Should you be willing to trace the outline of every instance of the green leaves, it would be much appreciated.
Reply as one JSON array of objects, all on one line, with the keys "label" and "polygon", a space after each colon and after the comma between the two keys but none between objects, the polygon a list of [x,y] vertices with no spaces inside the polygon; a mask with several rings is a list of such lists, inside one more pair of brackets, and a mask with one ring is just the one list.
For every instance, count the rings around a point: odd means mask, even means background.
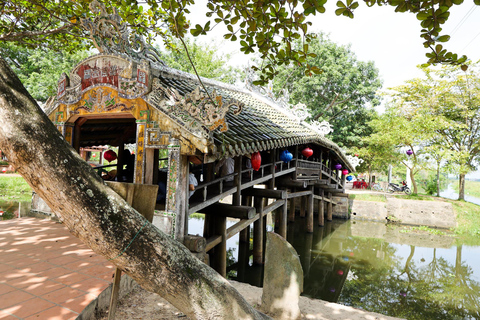
[{"label": "green leaves", "polygon": [[[190,7],[200,0],[166,0],[162,1],[146,0],[146,6],[142,7],[142,3],[134,0],[111,0],[106,3],[108,12],[112,13],[114,6],[122,18],[138,34],[145,36],[149,41],[162,40],[166,47],[170,47],[174,37],[184,37],[188,32],[195,37],[207,34],[219,24],[225,27],[224,38],[231,41],[241,41],[241,51],[247,54],[257,53],[263,60],[261,69],[266,73],[265,79],[271,78],[276,66],[291,63],[302,65],[304,73],[308,75],[315,74],[315,70],[309,68],[306,62],[311,55],[308,45],[313,36],[310,32],[311,22],[307,20],[307,16],[324,13],[327,0],[264,0],[260,1],[244,0],[206,0],[206,20],[191,26],[187,16]],[[79,24],[80,18],[91,18],[96,15],[88,7],[91,0],[40,1],[4,0],[0,6],[0,41],[13,41],[29,47],[50,47],[69,51],[92,46],[90,42],[84,40],[89,37]],[[449,42],[449,35],[440,35],[443,25],[449,17],[450,8],[454,5],[462,4],[463,0],[412,1],[408,0],[365,0],[367,6],[380,5],[389,5],[399,12],[410,12],[416,15],[422,28],[419,35],[424,39],[423,46],[432,50],[428,55],[428,63],[441,63],[462,64],[466,61],[445,49],[435,50],[437,44]],[[359,8],[359,2],[355,0],[338,0],[336,4],[335,14],[353,18],[355,9]],[[292,49],[292,44],[298,40],[307,45]],[[474,0],[475,4],[480,5],[480,0]],[[282,46],[285,50],[280,53]]]},{"label": "green leaves", "polygon": [[352,18],[354,17],[353,12],[359,5],[357,1],[354,2],[353,0],[347,0],[347,2],[345,3],[341,1],[337,1],[336,6],[337,4],[338,9],[335,10],[335,13],[337,16],[342,15]]}]

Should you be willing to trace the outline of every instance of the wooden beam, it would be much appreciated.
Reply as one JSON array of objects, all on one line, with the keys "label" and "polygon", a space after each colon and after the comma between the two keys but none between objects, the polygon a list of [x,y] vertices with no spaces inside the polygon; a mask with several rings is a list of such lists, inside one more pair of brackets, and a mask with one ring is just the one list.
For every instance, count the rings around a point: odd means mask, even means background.
[{"label": "wooden beam", "polygon": [[320,186],[328,184],[328,180],[324,179],[320,179],[315,181],[315,185],[316,187],[320,187]]},{"label": "wooden beam", "polygon": [[278,199],[285,199],[287,198],[287,194],[286,190],[280,190],[264,189],[254,188],[250,188],[242,191],[242,195],[247,196],[263,197],[267,198]]},{"label": "wooden beam", "polygon": [[263,208],[262,215],[263,216],[264,216],[269,213],[284,205],[286,202],[286,200],[278,200]]},{"label": "wooden beam", "polygon": [[[306,188],[308,184],[308,181],[306,180],[296,180],[296,181],[289,179],[277,179],[277,185],[282,186],[289,187],[293,187]],[[277,175],[278,177],[278,174]]]},{"label": "wooden beam", "polygon": [[[328,183],[326,184],[319,184],[318,186],[319,188],[328,189],[335,189],[336,191],[337,184],[335,183]],[[342,190],[344,189],[339,189]]]},{"label": "wooden beam", "polygon": [[[197,212],[211,205],[228,196],[236,192],[237,189],[238,188],[234,187],[230,189],[205,201],[199,203],[197,202],[191,205],[190,206],[188,211],[190,215],[191,214]],[[199,190],[202,188],[198,188]]]},{"label": "wooden beam", "polygon": [[250,225],[260,217],[260,214],[256,214],[253,219],[245,219],[241,220],[232,226],[227,229],[227,239],[231,238],[239,232],[241,233],[241,241],[248,242],[249,234],[243,234],[243,237],[241,231],[247,230]]},{"label": "wooden beam", "polygon": [[345,190],[344,189],[328,188],[322,188],[325,192],[332,193],[336,193],[341,194],[345,192]]},{"label": "wooden beam", "polygon": [[[244,183],[241,187],[243,189],[241,190],[246,189],[258,184],[262,184],[262,183],[267,181],[271,179],[272,178],[272,174],[267,174],[269,175],[265,175],[265,176],[252,181]],[[277,175],[278,177],[278,172]]]},{"label": "wooden beam", "polygon": [[217,245],[222,242],[222,236],[218,235],[217,236],[213,236],[208,238],[206,242],[206,244],[205,251],[207,252],[209,251]]},{"label": "wooden beam", "polygon": [[300,197],[307,196],[313,193],[312,192],[311,190],[307,190],[309,191],[304,191],[289,193],[287,195],[287,199],[295,198]]},{"label": "wooden beam", "polygon": [[338,204],[337,203],[331,199],[328,198],[324,196],[323,197],[318,195],[314,195],[314,199],[318,200],[322,200],[327,203],[331,203],[330,202],[334,205]]},{"label": "wooden beam", "polygon": [[211,214],[220,217],[228,217],[242,219],[251,219],[255,216],[256,212],[255,207],[245,206],[240,206],[232,205],[224,203],[215,203],[198,211],[206,214]]}]

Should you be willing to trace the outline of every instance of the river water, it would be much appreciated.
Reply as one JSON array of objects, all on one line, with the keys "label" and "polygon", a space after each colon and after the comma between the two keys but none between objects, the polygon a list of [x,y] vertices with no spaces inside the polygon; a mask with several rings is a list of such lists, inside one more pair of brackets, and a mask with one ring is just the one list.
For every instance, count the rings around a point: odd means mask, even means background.
[{"label": "river water", "polygon": [[[305,219],[297,218],[295,224],[290,224],[287,239],[294,247],[299,255],[304,272],[304,296],[321,299],[392,316],[410,319],[480,319],[480,247],[460,244],[450,235],[432,235],[411,231],[405,232],[404,228],[375,222],[361,221],[335,221],[327,224],[323,227],[315,227],[314,234],[306,234]],[[262,286],[263,267],[252,265],[250,257],[241,256],[238,252],[249,252],[238,245],[238,237],[230,238],[227,244],[229,251],[228,273],[230,278],[257,286]],[[201,234],[203,219],[190,219],[189,229],[194,233]]]},{"label": "river water", "polygon": [[[449,184],[448,187],[440,192],[440,196],[446,198],[456,200],[458,200],[458,193],[456,193],[454,189],[452,184]],[[465,201],[470,202],[475,204],[480,205],[480,199],[472,196],[470,196],[467,194],[465,194]]]}]

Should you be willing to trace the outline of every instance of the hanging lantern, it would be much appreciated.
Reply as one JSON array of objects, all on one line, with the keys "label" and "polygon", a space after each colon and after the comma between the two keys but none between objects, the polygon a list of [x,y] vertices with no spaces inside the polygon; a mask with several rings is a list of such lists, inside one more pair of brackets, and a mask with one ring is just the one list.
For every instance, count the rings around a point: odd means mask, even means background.
[{"label": "hanging lantern", "polygon": [[284,150],[280,155],[280,160],[284,162],[285,163],[286,163],[290,162],[293,158],[293,154],[288,151],[289,150]]},{"label": "hanging lantern", "polygon": [[307,159],[311,156],[313,155],[313,150],[311,148],[307,147],[308,148],[303,149],[301,153],[303,153],[301,154],[307,158]]},{"label": "hanging lantern", "polygon": [[406,154],[409,156],[413,154],[413,151],[410,149],[406,151]]},{"label": "hanging lantern", "polygon": [[115,151],[111,150],[107,150],[104,154],[104,159],[108,161],[109,162],[113,161],[117,159],[117,153],[116,155]]},{"label": "hanging lantern", "polygon": [[335,165],[336,170],[340,170],[342,167],[342,165],[338,163],[338,164]]},{"label": "hanging lantern", "polygon": [[348,181],[352,181],[353,180],[353,176],[349,175],[351,176],[347,176],[346,179]]},{"label": "hanging lantern", "polygon": [[92,158],[95,158],[96,156],[95,152],[92,156]]},{"label": "hanging lantern", "polygon": [[258,171],[261,165],[261,156],[259,152],[256,152],[251,155],[251,162],[252,168],[256,171]]},{"label": "hanging lantern", "polygon": [[343,175],[345,176],[350,172],[346,169],[344,169],[342,172]]}]

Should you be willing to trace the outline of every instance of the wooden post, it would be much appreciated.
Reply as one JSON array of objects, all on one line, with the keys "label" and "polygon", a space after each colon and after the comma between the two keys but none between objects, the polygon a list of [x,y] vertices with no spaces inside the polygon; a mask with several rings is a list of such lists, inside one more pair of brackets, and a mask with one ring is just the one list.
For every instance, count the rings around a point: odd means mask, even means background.
[{"label": "wooden post", "polygon": [[222,239],[220,243],[215,247],[215,251],[212,263],[214,268],[221,276],[226,277],[226,258],[227,260],[226,245],[227,238],[226,231],[226,224],[227,218],[225,217],[216,216],[214,225],[215,230],[214,231],[216,235],[221,235]]},{"label": "wooden post", "polygon": [[277,213],[280,215],[279,220],[279,227],[278,234],[282,236],[282,237],[286,239],[287,237],[287,216],[288,212],[287,205],[287,201],[285,201],[284,205],[278,209]]},{"label": "wooden post", "polygon": [[261,214],[263,211],[263,198],[259,197],[255,197],[254,200],[255,206],[257,213],[260,213],[260,217],[254,223],[253,247],[253,264],[263,264],[263,240],[264,220]]},{"label": "wooden post", "polygon": [[249,260],[249,250],[250,246],[248,241],[244,241],[245,239],[246,232],[249,227],[247,227],[240,232],[240,236],[238,256],[237,280],[238,281],[245,281],[245,277],[248,264]]},{"label": "wooden post", "polygon": [[233,194],[233,198],[232,201],[233,205],[237,205],[237,206],[241,204],[241,187],[242,181],[241,177],[242,165],[242,156],[239,156],[235,158],[234,157],[235,163],[234,171],[236,174],[234,178],[234,185],[237,186],[237,192]]},{"label": "wooden post", "polygon": [[180,165],[178,178],[179,182],[176,192],[177,192],[177,208],[176,224],[177,224],[176,228],[175,239],[182,243],[184,236],[188,234],[188,209],[189,187],[189,165],[188,156],[184,155],[180,155],[180,159],[179,164]]},{"label": "wooden post", "polygon": [[312,193],[306,197],[307,207],[307,233],[313,233],[314,225],[314,187],[312,184],[311,189]]},{"label": "wooden post", "polygon": [[154,160],[154,150],[156,149],[150,148],[146,148],[145,157],[145,176],[144,178],[145,184],[153,184],[154,182],[154,173],[155,169]]},{"label": "wooden post", "polygon": [[[209,237],[213,235],[213,224],[214,216],[212,215],[207,214],[205,215],[204,228],[204,237],[208,239]],[[214,168],[215,164],[213,163],[209,163],[205,165],[204,180],[205,182],[209,182],[213,180],[214,178]]]},{"label": "wooden post", "polygon": [[[296,203],[296,198],[291,198],[290,201],[290,210],[288,214],[288,222],[293,222],[295,221]],[[292,194],[294,192],[296,192],[296,190],[297,189],[293,188],[291,190]]]},{"label": "wooden post", "polygon": [[306,197],[302,197],[298,198],[300,199],[300,217],[305,218],[306,214]]},{"label": "wooden post", "polygon": [[324,192],[325,191],[321,190],[320,191],[321,200],[318,201],[318,209],[319,207],[318,214],[318,225],[323,227],[324,225],[324,217],[325,211],[324,213],[325,205],[324,196]]},{"label": "wooden post", "polygon": [[332,221],[333,217],[333,210],[332,197],[332,193],[329,192],[328,194],[328,198],[330,201],[328,202],[327,209],[327,221]]},{"label": "wooden post", "polygon": [[[132,183],[125,183],[111,182],[107,181],[107,185],[124,198],[129,205],[134,207],[137,210],[151,223],[153,219],[153,214],[158,186],[136,185]],[[111,296],[109,310],[108,320],[113,320],[115,317],[116,310],[120,289],[120,285],[122,270],[118,268],[116,268],[114,276],[114,281]],[[143,190],[144,195],[142,197],[142,188]]]},{"label": "wooden post", "polygon": [[247,226],[246,228],[240,231],[239,236],[239,240],[240,242],[249,243],[250,241],[250,226]]},{"label": "wooden post", "polygon": [[271,167],[272,179],[270,180],[268,185],[269,189],[273,190],[275,187],[275,176],[276,174],[275,169],[276,153],[276,149],[272,149],[274,150],[271,150]]}]

